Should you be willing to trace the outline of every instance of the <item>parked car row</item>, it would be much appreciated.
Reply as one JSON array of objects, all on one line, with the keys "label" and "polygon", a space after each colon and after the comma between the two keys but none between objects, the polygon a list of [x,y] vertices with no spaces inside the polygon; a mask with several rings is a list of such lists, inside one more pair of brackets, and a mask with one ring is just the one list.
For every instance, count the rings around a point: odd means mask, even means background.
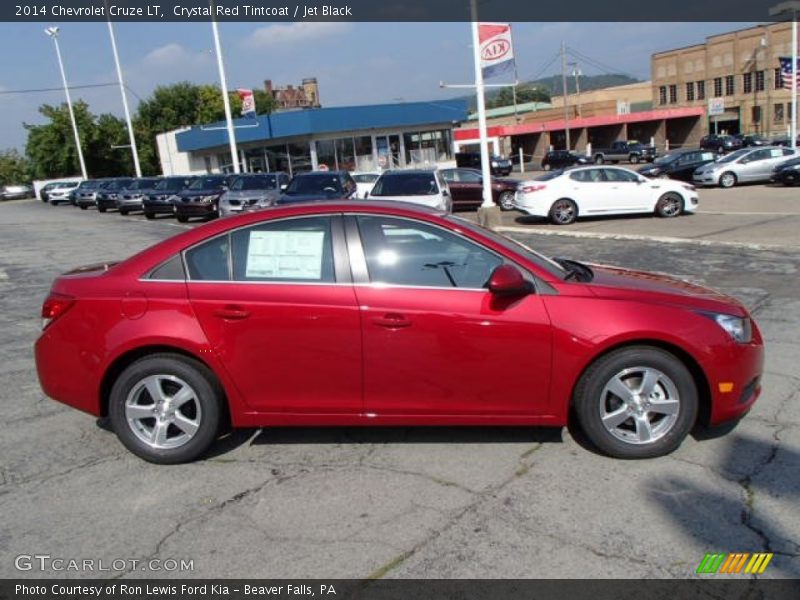
[{"label": "parked car row", "polygon": [[6,185],[0,188],[0,200],[9,200],[29,198],[34,196],[34,191],[32,186],[25,184],[18,185]]}]

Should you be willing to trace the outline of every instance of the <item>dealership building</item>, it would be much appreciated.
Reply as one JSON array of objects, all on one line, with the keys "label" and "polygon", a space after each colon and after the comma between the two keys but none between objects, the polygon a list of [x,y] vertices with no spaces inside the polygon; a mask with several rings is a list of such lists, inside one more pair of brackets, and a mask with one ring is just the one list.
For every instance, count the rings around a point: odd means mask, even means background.
[{"label": "dealership building", "polygon": [[[453,162],[453,129],[468,117],[467,103],[463,100],[437,101],[296,110],[234,120],[235,135],[242,172],[284,171],[290,174],[317,169],[344,169],[354,171],[371,171],[392,168],[435,166]],[[232,172],[233,165],[225,122],[211,124],[167,132],[156,137],[163,175],[202,174],[214,172]]]}]

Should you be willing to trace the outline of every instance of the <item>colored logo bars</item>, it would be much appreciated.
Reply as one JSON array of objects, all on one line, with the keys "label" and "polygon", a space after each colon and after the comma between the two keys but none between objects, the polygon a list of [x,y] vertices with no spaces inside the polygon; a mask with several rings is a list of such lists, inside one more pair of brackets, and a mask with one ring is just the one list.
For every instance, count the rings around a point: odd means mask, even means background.
[{"label": "colored logo bars", "polygon": [[706,553],[703,559],[697,568],[696,573],[701,574],[736,574],[740,573],[751,574],[760,574],[764,572],[767,566],[773,557],[773,553]]},{"label": "colored logo bars", "polygon": [[479,23],[479,30],[480,54],[484,78],[490,78],[514,70],[514,59],[510,25],[501,23]]}]

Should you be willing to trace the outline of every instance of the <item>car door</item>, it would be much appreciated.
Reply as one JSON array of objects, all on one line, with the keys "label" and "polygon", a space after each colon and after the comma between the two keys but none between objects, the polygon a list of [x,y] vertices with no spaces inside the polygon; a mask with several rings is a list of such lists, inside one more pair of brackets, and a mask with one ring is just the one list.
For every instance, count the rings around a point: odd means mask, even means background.
[{"label": "car door", "polygon": [[383,416],[404,415],[474,416],[546,414],[548,405],[551,353],[551,326],[540,296],[533,294],[505,301],[495,297],[484,287],[493,269],[504,262],[503,257],[456,233],[419,220],[375,215],[355,215],[346,218],[357,300],[362,314],[364,359],[364,399],[366,414]]},{"label": "car door", "polygon": [[210,344],[210,351],[216,354],[251,409],[258,412],[338,415],[361,413],[361,329],[359,311],[349,273],[340,217],[336,214],[269,221],[235,230],[187,250],[184,254],[189,279],[187,285],[190,301]]},{"label": "car door", "polygon": [[480,203],[482,198],[482,192],[481,175],[477,172],[466,169],[448,169],[441,172],[449,188],[453,202],[455,208],[473,206]]},{"label": "car door", "polygon": [[566,172],[559,181],[560,187],[556,193],[557,197],[567,197],[577,202],[579,215],[600,214],[607,211],[611,197],[611,187],[606,185],[604,170],[600,167],[594,167]]},{"label": "car door", "polygon": [[769,148],[769,158],[764,161],[763,168],[759,167],[758,176],[759,180],[763,181],[771,178],[774,168],[797,154],[789,148]]},{"label": "car door", "polygon": [[620,168],[606,167],[603,171],[605,179],[604,185],[607,189],[605,194],[606,202],[605,209],[609,212],[638,212],[652,209],[654,204],[650,199],[653,195],[653,188],[659,184],[654,181],[643,183],[641,177],[634,173]]},{"label": "car door", "polygon": [[762,178],[768,179],[771,169],[770,165],[771,149],[759,149],[751,152],[738,160],[736,172],[738,181],[743,182],[748,182],[757,181]]}]

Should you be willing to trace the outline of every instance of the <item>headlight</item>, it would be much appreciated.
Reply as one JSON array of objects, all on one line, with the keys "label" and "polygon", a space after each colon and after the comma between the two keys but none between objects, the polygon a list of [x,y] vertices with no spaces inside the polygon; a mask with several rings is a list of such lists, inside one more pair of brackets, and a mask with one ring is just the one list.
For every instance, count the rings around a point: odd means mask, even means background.
[{"label": "headlight", "polygon": [[797,164],[790,167],[793,170],[800,170],[800,164]]},{"label": "headlight", "polygon": [[743,318],[725,314],[713,313],[703,313],[707,316],[711,318],[723,329],[738,343],[744,344],[752,342],[752,329],[751,320],[746,317]]},{"label": "headlight", "polygon": [[492,161],[491,164],[492,167],[498,167],[498,165],[497,161]]}]

